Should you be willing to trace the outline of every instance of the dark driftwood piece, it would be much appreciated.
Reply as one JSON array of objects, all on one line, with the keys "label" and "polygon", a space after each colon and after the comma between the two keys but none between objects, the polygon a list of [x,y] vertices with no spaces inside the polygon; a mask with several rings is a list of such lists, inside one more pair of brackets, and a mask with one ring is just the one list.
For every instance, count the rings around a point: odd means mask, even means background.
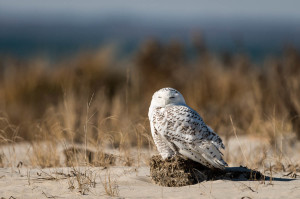
[{"label": "dark driftwood piece", "polygon": [[152,156],[150,163],[150,174],[153,181],[157,184],[162,186],[173,187],[183,186],[196,184],[206,180],[216,180],[220,179],[235,180],[256,180],[263,178],[263,176],[260,172],[249,169],[245,167],[235,167],[227,168],[224,170],[212,170],[198,163],[191,160],[182,158],[183,157],[178,156],[163,160],[160,155],[155,155],[157,156]]},{"label": "dark driftwood piece", "polygon": [[84,163],[86,158],[86,162],[94,166],[111,166],[115,165],[115,162],[116,160],[114,155],[101,152],[96,152],[89,150],[85,150],[84,148],[74,147],[70,147],[64,150],[64,154],[66,159],[66,164],[67,166],[71,166],[80,165],[80,163]]}]

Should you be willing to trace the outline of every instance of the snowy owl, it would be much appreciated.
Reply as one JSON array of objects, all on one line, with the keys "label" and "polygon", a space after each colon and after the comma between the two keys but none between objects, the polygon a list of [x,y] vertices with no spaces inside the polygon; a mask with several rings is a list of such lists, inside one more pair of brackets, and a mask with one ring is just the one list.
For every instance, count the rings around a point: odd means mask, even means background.
[{"label": "snowy owl", "polygon": [[220,148],[226,149],[221,139],[210,127],[205,124],[200,115],[186,104],[184,99],[180,92],[172,88],[163,88],[154,93],[149,110],[148,115],[150,122],[151,130],[153,138],[159,152],[163,159],[165,159],[174,155],[179,154],[192,160],[198,162],[207,167],[213,169],[217,168],[220,169],[224,169],[227,164],[222,158],[223,154],[220,152]]}]

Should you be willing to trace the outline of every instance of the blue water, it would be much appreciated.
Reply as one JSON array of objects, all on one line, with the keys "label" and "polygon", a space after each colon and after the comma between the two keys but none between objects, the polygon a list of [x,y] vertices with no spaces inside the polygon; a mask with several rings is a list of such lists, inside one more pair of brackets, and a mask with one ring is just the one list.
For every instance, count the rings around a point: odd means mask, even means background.
[{"label": "blue water", "polygon": [[297,21],[247,20],[240,20],[236,19],[226,20],[218,19],[207,20],[195,19],[189,22],[185,21],[169,23],[165,21],[154,21],[144,19],[122,18],[115,18],[107,20],[94,20],[87,23],[71,23],[67,21],[52,21],[48,22],[34,21],[12,22],[8,20],[0,20],[0,55],[11,55],[19,57],[47,56],[53,59],[58,59],[65,56],[69,56],[80,51],[95,49],[99,48],[103,45],[111,43],[116,44],[119,46],[118,56],[125,56],[130,54],[139,48],[142,42],[150,38],[154,38],[165,44],[173,40],[177,40],[183,43],[187,49],[192,48],[193,35],[201,35],[208,50],[214,53],[220,54],[225,52],[232,53],[244,53],[254,60],[259,61],[270,55],[279,56],[287,46],[292,46],[300,50],[300,23]]}]

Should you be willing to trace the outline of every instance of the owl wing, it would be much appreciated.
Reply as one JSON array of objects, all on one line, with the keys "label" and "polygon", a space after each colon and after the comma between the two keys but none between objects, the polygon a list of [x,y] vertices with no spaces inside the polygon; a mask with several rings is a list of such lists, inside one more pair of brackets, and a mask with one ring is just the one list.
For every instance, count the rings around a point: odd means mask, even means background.
[{"label": "owl wing", "polygon": [[187,106],[180,106],[170,105],[163,108],[157,109],[156,112],[157,117],[155,118],[154,127],[159,135],[167,142],[169,146],[172,150],[206,166],[210,168],[215,168],[224,169],[227,164],[222,157],[223,154],[220,152],[220,148],[225,148],[224,144],[223,144],[221,139],[211,128],[206,125],[198,113],[189,107]]}]

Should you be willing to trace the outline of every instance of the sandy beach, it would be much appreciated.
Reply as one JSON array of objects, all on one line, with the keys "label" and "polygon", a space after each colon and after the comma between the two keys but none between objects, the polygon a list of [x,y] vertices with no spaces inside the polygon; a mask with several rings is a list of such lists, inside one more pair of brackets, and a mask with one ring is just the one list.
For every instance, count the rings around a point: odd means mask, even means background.
[{"label": "sandy beach", "polygon": [[[230,139],[227,145],[227,153],[230,154],[230,167],[238,167],[240,162],[247,162],[247,167],[260,171],[267,178],[254,181],[249,181],[245,179],[205,181],[194,185],[181,187],[163,187],[158,185],[153,182],[150,176],[150,167],[147,161],[156,151],[141,150],[139,156],[139,161],[137,161],[137,154],[135,148],[128,152],[132,160],[132,166],[125,166],[121,159],[123,154],[117,154],[117,150],[108,149],[105,151],[116,155],[117,159],[115,165],[111,166],[82,166],[76,165],[68,167],[65,163],[65,158],[63,152],[64,146],[56,144],[60,167],[44,168],[33,166],[32,161],[33,148],[31,144],[26,143],[3,146],[0,149],[2,156],[2,164],[3,168],[0,168],[0,199],[25,198],[107,198],[218,198],[300,198],[299,155],[296,151],[299,149],[299,142],[295,143],[292,148],[288,147],[284,148],[282,156],[275,155],[273,150],[268,150],[265,158],[263,149],[269,144],[261,139],[239,136],[239,142],[234,138]],[[289,146],[286,142],[290,142],[283,139],[282,144]],[[41,146],[46,146],[46,143],[40,143]],[[264,167],[270,163],[271,167]],[[247,159],[248,160],[244,160],[243,153]],[[281,165],[277,163],[280,160]],[[261,160],[263,164],[258,163]]]},{"label": "sandy beach", "polygon": [[[1,198],[82,198],[108,198],[113,197],[108,195],[105,190],[105,186],[111,184],[112,188],[115,192],[114,197],[118,198],[300,198],[300,178],[294,179],[283,175],[285,173],[277,173],[272,180],[268,179],[259,181],[230,181],[226,180],[208,181],[200,183],[195,185],[182,187],[162,187],[152,183],[149,174],[149,167],[142,167],[138,168],[132,167],[119,167],[106,168],[101,167],[93,168],[88,167],[68,168],[36,169],[21,169],[1,168],[0,171],[0,192]],[[74,174],[74,170],[82,175],[80,180],[82,184],[80,188],[77,178]],[[110,182],[107,180],[110,176]]]}]

